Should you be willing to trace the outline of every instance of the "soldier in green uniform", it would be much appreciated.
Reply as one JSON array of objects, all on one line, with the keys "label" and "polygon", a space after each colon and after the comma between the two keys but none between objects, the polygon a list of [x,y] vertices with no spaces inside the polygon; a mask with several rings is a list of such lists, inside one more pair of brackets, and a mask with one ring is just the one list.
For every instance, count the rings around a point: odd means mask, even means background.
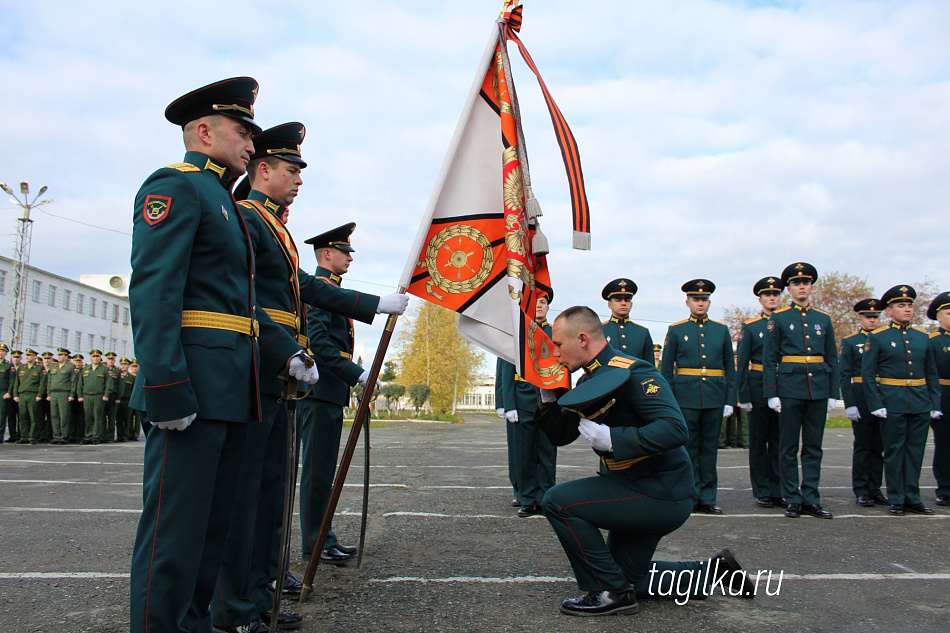
[{"label": "soldier in green uniform", "polygon": [[908,285],[898,285],[882,294],[881,301],[891,321],[890,325],[877,328],[869,334],[862,357],[862,379],[868,407],[872,415],[882,420],[886,483],[891,515],[901,516],[907,511],[919,514],[934,514],[933,509],[924,506],[920,495],[919,482],[929,427],[929,420],[941,418],[939,383],[935,361],[928,334],[911,325],[916,290]]},{"label": "soldier in green uniform", "polygon": [[[40,427],[40,434],[38,441],[42,443],[50,443],[53,438],[51,407],[51,403],[48,399],[48,379],[44,384],[44,391],[39,394],[40,398],[39,406],[40,418],[41,422]],[[47,374],[53,363],[53,354],[48,351],[44,351],[40,356],[44,372]]]},{"label": "soldier in green uniform", "polygon": [[[0,342],[0,397],[0,429],[0,443],[4,442],[8,417],[7,413],[12,401],[12,396],[10,392],[13,364],[5,358],[10,348],[5,344]],[[16,441],[14,430],[11,426],[9,441],[12,443]]]},{"label": "soldier in green uniform", "polygon": [[116,381],[117,387],[116,398],[118,402],[116,406],[116,419],[117,423],[116,442],[124,442],[131,439],[132,429],[132,410],[129,405],[135,378],[129,371],[131,361],[123,356],[119,361],[120,374]]},{"label": "soldier in green uniform", "polygon": [[211,631],[210,607],[228,531],[248,428],[261,421],[258,377],[286,374],[309,383],[317,381],[317,368],[295,340],[261,308],[255,297],[255,261],[244,215],[231,195],[230,184],[244,172],[254,148],[251,135],[260,131],[252,116],[258,85],[252,78],[241,77],[215,82],[175,100],[165,111],[166,120],[182,127],[186,152],[184,161],[158,170],[146,179],[137,194],[133,208],[132,275],[129,294],[132,327],[141,373],[129,406],[145,411],[155,428],[146,437],[143,474],[143,508],[133,550],[131,570],[131,631]]},{"label": "soldier in green uniform", "polygon": [[83,403],[80,400],[80,395],[78,392],[79,381],[80,375],[84,367],[84,357],[81,353],[77,353],[72,356],[71,360],[73,367],[73,378],[71,396],[71,430],[69,438],[71,443],[81,443],[85,435],[85,415]]},{"label": "soldier in green uniform", "polygon": [[[562,602],[561,612],[569,615],[592,616],[638,612],[637,598],[679,598],[684,584],[669,579],[669,591],[664,591],[664,578],[690,574],[690,580],[704,573],[710,564],[709,577],[719,579],[725,570],[742,570],[731,553],[725,550],[708,561],[664,562],[651,560],[661,538],[677,529],[690,517],[697,495],[689,457],[684,447],[688,434],[685,421],[668,383],[651,363],[614,350],[603,336],[602,325],[593,310],[578,305],[564,310],[555,320],[552,335],[555,355],[568,370],[585,370],[577,385],[554,405],[553,391],[543,390],[539,423],[555,444],[565,446],[583,435],[600,460],[599,476],[578,479],[552,487],[543,498],[543,509],[570,562],[579,586],[587,594]],[[708,587],[700,581],[684,583],[690,597],[706,598]],[[754,597],[754,588],[745,583],[735,589],[748,597]],[[606,543],[600,530],[608,530]]]},{"label": "soldier in green uniform", "polygon": [[709,514],[723,514],[717,503],[717,463],[719,436],[723,418],[732,415],[736,401],[736,369],[731,337],[727,326],[709,319],[707,314],[715,284],[707,279],[694,279],[683,284],[682,291],[686,293],[686,304],[690,312],[689,318],[669,326],[664,347],[664,360],[661,373],[671,386],[673,394],[683,413],[689,433],[686,447],[692,462],[696,488],[699,498],[695,511]]},{"label": "soldier in green uniform", "polygon": [[102,351],[94,348],[90,353],[91,363],[80,372],[76,389],[79,402],[83,403],[85,418],[85,433],[82,444],[98,445],[105,441],[106,436],[105,427],[105,408],[115,391],[115,385],[108,368],[102,362]]},{"label": "soldier in green uniform", "polygon": [[105,360],[104,364],[114,385],[114,389],[109,401],[105,403],[104,436],[100,438],[100,441],[111,443],[117,439],[118,424],[117,413],[117,406],[120,395],[119,391],[120,385],[121,370],[116,365],[117,353],[110,351],[103,356]]},{"label": "soldier in green uniform", "polygon": [[744,322],[740,331],[736,353],[737,359],[737,386],[739,407],[749,413],[749,467],[752,490],[757,505],[765,508],[784,507],[788,504],[783,501],[778,467],[779,455],[779,415],[768,407],[763,388],[763,348],[768,319],[779,304],[784,284],[774,275],[759,280],[753,287],[753,292],[758,298],[761,308],[760,315]]},{"label": "soldier in green uniform", "polygon": [[932,418],[930,423],[933,431],[934,450],[932,466],[933,475],[936,481],[936,504],[943,506],[950,506],[950,292],[942,292],[933,299],[927,310],[928,319],[939,321],[939,329],[930,335],[930,347],[935,359],[941,395],[940,417]]},{"label": "soldier in green uniform", "polygon": [[841,394],[845,404],[847,417],[851,420],[854,437],[852,459],[852,489],[855,495],[857,504],[863,507],[872,507],[877,504],[889,506],[890,502],[883,494],[881,489],[884,465],[883,455],[884,451],[880,419],[870,414],[865,394],[861,372],[863,352],[869,334],[878,327],[882,304],[874,297],[857,302],[853,309],[858,315],[861,331],[842,339],[839,361],[841,380]]},{"label": "soldier in green uniform", "polygon": [[517,422],[517,409],[505,410],[504,376],[508,371],[507,366],[512,364],[501,358],[496,358],[495,379],[495,396],[496,412],[499,417],[505,421],[508,471],[509,481],[512,487],[513,495],[511,503],[512,507],[521,508],[519,480],[520,476],[520,452],[518,448],[516,431],[514,426]]},{"label": "soldier in green uniform", "polygon": [[[539,389],[516,374],[514,365],[504,361],[502,369],[502,395],[505,410],[516,412],[516,421],[513,425],[518,451],[517,462],[519,469],[518,477],[521,505],[517,516],[524,518],[541,514],[541,502],[545,493],[556,483],[556,461],[557,449],[537,425]],[[552,328],[546,319],[549,307],[548,294],[542,294],[537,300],[536,321],[549,336]]]},{"label": "soldier in green uniform", "polygon": [[[127,437],[128,441],[138,441],[142,430],[141,412],[131,406],[130,401],[127,405],[127,411],[130,418],[129,427],[129,433]],[[129,375],[126,379],[131,379],[132,385],[129,391],[129,395],[134,392],[135,385],[139,380],[139,365],[136,359],[133,358],[129,366]]]},{"label": "soldier in green uniform", "polygon": [[[236,187],[235,193],[255,256],[255,290],[259,306],[290,335],[305,345],[301,329],[304,302],[370,324],[378,312],[403,312],[409,300],[404,294],[382,297],[340,288],[305,273],[299,268],[299,253],[281,217],[296,198],[306,164],[301,155],[301,144],[305,136],[303,124],[292,122],[273,127],[253,137],[255,149],[248,167],[248,178]],[[219,574],[217,594],[212,604],[212,623],[223,631],[236,626],[256,626],[258,618],[269,620],[272,600],[267,583],[276,572],[282,514],[287,434],[287,409],[281,398],[285,383],[275,376],[263,374],[259,377],[262,424],[253,426],[248,432],[230,530]],[[287,627],[299,625],[301,616],[283,612],[280,616],[281,625]],[[281,584],[298,593],[301,582],[288,573]]]},{"label": "soldier in green uniform", "polygon": [[[785,267],[781,278],[792,300],[792,305],[773,312],[768,322],[763,351],[763,387],[769,408],[780,414],[780,431],[779,470],[783,488],[783,495],[788,504],[785,513],[788,518],[798,518],[803,513],[817,518],[830,519],[834,516],[821,507],[819,490],[823,435],[828,412],[835,406],[838,393],[838,356],[833,326],[828,314],[810,305],[809,298],[819,275],[813,265],[803,262],[797,262]],[[798,466],[799,442],[801,451],[801,480]]]},{"label": "soldier in green uniform", "polygon": [[21,443],[38,444],[42,432],[41,423],[40,395],[45,389],[46,376],[41,362],[37,362],[37,353],[28,347],[25,351],[26,363],[18,367],[16,384],[14,388],[13,399],[18,403]]},{"label": "soldier in green uniform", "polygon": [[14,349],[11,353],[11,362],[9,390],[10,396],[8,403],[7,420],[7,425],[10,430],[10,441],[18,443],[28,443],[29,438],[22,438],[20,434],[19,425],[19,409],[18,404],[13,398],[13,393],[16,387],[18,370],[22,363],[22,352]]},{"label": "soldier in green uniform", "polygon": [[649,329],[630,320],[629,315],[632,308],[632,298],[638,292],[638,287],[631,279],[619,278],[608,283],[602,290],[602,297],[607,300],[611,315],[610,319],[603,322],[603,330],[607,341],[617,350],[649,361],[652,357],[654,346]]},{"label": "soldier in green uniform", "polygon": [[70,351],[64,348],[59,348],[57,352],[57,362],[51,365],[47,372],[47,400],[50,404],[53,430],[53,438],[50,444],[67,444],[70,431],[70,405],[75,389],[75,369],[69,361]]}]

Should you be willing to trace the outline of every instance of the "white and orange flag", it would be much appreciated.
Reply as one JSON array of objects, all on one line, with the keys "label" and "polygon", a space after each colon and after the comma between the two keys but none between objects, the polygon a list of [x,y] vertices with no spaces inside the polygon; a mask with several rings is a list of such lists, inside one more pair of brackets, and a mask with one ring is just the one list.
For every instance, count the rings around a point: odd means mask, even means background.
[{"label": "white and orange flag", "polygon": [[516,42],[528,66],[538,78],[562,152],[572,198],[575,248],[590,249],[589,214],[576,141],[517,35],[521,24],[521,7],[508,0],[496,24],[424,216],[400,284],[409,293],[459,313],[459,333],[483,349],[514,364],[517,373],[530,383],[543,388],[569,387],[568,372],[557,362],[549,336],[534,321],[537,298],[553,291],[545,258],[546,252],[534,215],[540,213],[531,193],[517,100],[511,78],[506,49],[507,40]]}]

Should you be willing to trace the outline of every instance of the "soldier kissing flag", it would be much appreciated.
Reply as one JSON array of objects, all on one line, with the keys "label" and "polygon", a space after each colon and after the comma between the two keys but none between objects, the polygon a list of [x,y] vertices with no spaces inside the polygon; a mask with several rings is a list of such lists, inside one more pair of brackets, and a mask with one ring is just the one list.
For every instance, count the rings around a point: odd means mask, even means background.
[{"label": "soldier kissing flag", "polygon": [[552,342],[534,320],[537,297],[552,290],[545,258],[548,248],[537,221],[540,210],[532,195],[517,101],[505,44],[514,40],[531,71],[538,77],[562,152],[571,193],[574,222],[574,248],[590,249],[589,214],[576,141],[519,38],[521,7],[508,0],[497,22],[431,197],[400,283],[408,292],[460,314],[458,332],[483,349],[514,364],[518,374],[539,388],[569,387],[569,375],[554,356]]}]

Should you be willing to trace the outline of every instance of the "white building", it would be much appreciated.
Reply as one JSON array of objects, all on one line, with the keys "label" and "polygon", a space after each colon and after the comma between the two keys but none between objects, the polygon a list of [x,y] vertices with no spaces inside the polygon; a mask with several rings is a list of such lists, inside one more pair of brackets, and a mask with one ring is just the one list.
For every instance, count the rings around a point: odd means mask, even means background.
[{"label": "white building", "polygon": [[[58,347],[66,347],[73,353],[82,353],[87,356],[92,349],[100,349],[105,353],[113,351],[120,356],[132,358],[134,354],[127,293],[128,275],[89,275],[89,283],[79,282],[35,268],[29,267],[21,348],[30,347],[40,353],[48,350],[55,353]],[[13,316],[13,260],[0,256],[0,341],[7,342],[12,338]],[[88,276],[81,276],[84,282]]]},{"label": "white building", "polygon": [[492,373],[479,375],[476,385],[461,396],[456,405],[457,410],[472,411],[493,411],[496,409],[495,402],[495,375]]}]

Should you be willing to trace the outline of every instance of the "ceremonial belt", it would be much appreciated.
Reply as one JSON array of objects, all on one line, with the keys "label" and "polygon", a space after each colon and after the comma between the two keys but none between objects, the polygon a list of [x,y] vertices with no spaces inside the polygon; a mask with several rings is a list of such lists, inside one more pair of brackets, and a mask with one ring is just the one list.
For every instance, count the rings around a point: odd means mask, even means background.
[{"label": "ceremonial belt", "polygon": [[764,371],[764,368],[762,364],[750,363],[750,370],[755,371]]},{"label": "ceremonial belt", "polygon": [[861,377],[852,377],[852,379],[851,379],[853,384],[858,384],[863,383],[863,378]]},{"label": "ceremonial belt", "polygon": [[516,381],[527,382],[524,378],[517,374],[514,375],[514,380]]},{"label": "ceremonial belt", "polygon": [[939,384],[943,386],[950,386],[950,379],[939,379]]},{"label": "ceremonial belt", "polygon": [[183,310],[181,327],[194,327],[232,331],[254,337],[259,336],[259,325],[256,319],[216,312],[193,310]]},{"label": "ceremonial belt", "polygon": [[913,387],[926,385],[926,378],[910,379],[899,379],[878,377],[877,381],[879,384],[891,386],[902,386]]},{"label": "ceremonial belt", "polygon": [[814,355],[812,356],[782,356],[781,362],[806,364],[817,363],[824,363],[824,356],[820,355]]},{"label": "ceremonial belt", "polygon": [[340,351],[341,358],[352,359],[352,354],[342,351]]},{"label": "ceremonial belt", "polygon": [[616,461],[610,458],[605,457],[601,457],[602,464],[610,471],[616,471],[628,469],[636,463],[652,457],[652,455],[646,455],[648,456],[643,456],[620,461]]},{"label": "ceremonial belt", "polygon": [[[280,310],[264,308],[264,310],[276,323],[294,328],[299,333],[299,321],[296,314]],[[306,348],[309,344],[309,339],[308,337],[298,333],[297,340],[300,345]]]},{"label": "ceremonial belt", "polygon": [[676,372],[678,375],[697,376],[714,376],[719,377],[724,376],[724,370],[720,369],[713,369],[703,368],[699,369],[693,368],[677,368]]}]

